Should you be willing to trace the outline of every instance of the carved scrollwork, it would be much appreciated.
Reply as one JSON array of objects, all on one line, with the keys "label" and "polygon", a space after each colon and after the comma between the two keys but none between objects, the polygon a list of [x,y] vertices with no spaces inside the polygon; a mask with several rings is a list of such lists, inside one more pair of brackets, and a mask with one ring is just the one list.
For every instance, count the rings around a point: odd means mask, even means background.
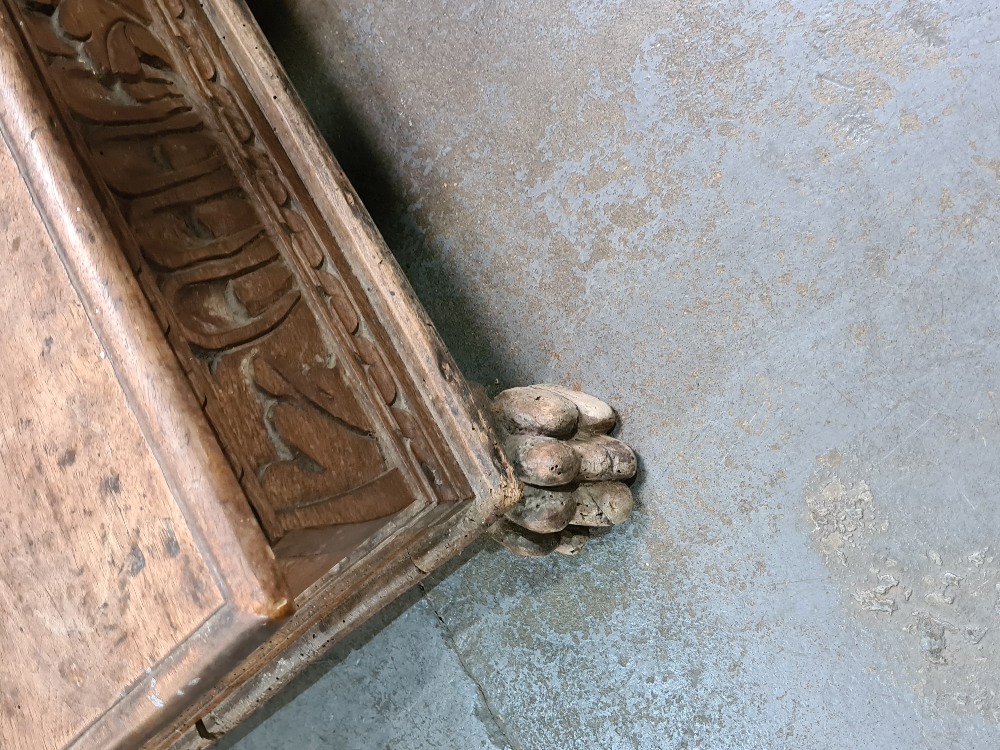
[{"label": "carved scrollwork", "polygon": [[[18,16],[71,133],[121,215],[131,263],[247,493],[272,540],[293,529],[368,520],[396,512],[414,500],[412,484],[402,480],[409,464],[421,466],[439,500],[457,500],[469,493],[454,468],[446,469],[430,445],[425,425],[413,414],[401,374],[388,364],[352,293],[331,258],[302,204],[255,129],[247,98],[233,94],[215,46],[184,0],[170,0],[161,6],[153,0],[6,0]],[[415,464],[400,458],[404,445]],[[329,326],[336,326],[343,334],[330,337]]]}]

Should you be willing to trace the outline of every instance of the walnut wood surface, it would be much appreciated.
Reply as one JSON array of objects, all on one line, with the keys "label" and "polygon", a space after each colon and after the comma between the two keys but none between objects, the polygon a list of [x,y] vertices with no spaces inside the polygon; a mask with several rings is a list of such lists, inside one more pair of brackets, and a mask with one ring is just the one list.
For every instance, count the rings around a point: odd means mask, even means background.
[{"label": "walnut wood surface", "polygon": [[154,0],[9,0],[42,75],[87,168],[108,201],[130,263],[269,537],[276,541],[289,531],[382,518],[414,503],[469,499],[471,490],[446,452],[433,449],[441,441],[419,407],[418,398],[378,340],[379,327],[329,231],[312,219],[310,197],[276,161],[281,149],[267,147],[267,124],[228,66],[226,52],[192,5],[176,0],[161,5]]},{"label": "walnut wood surface", "polygon": [[[340,247],[350,250],[343,257],[366,291],[365,297],[405,371],[421,386],[418,393],[427,405],[475,492],[475,504],[440,519],[424,532],[388,531],[342,562],[311,588],[309,600],[274,637],[217,686],[211,695],[152,742],[148,748],[206,748],[257,709],[344,635],[475,540],[488,526],[520,500],[521,487],[488,422],[354,190],[318,132],[247,7],[236,0],[220,0],[203,8],[217,36],[226,40],[226,48],[239,75],[268,122],[274,140],[286,156],[285,173],[297,175]],[[205,732],[194,731],[193,720],[201,718]]]},{"label": "walnut wood surface", "polygon": [[[246,649],[247,622],[238,622],[229,601],[233,588],[221,581],[196,531],[192,530],[120,386],[108,353],[91,325],[6,145],[0,145],[0,190],[4,207],[0,238],[7,259],[0,280],[0,318],[6,324],[0,342],[5,387],[0,390],[0,542],[0,748],[60,748],[79,736],[79,746],[111,747],[117,738],[168,719],[186,705],[184,691],[218,655]],[[121,688],[135,684],[137,699],[127,725],[105,733],[97,724],[124,704]],[[253,606],[278,617],[287,598],[277,601],[262,595]],[[231,624],[221,643],[202,630],[207,622]]]},{"label": "walnut wood surface", "polygon": [[[0,197],[5,208],[0,240],[5,252],[4,274],[0,274],[0,315],[5,327],[0,343],[5,383],[19,386],[0,391],[0,493],[0,556],[4,560],[0,591],[0,748],[61,747],[117,702],[119,690],[163,658],[224,604],[223,598],[118,385],[112,369],[27,194],[8,149],[0,149]],[[45,742],[24,730],[25,726],[46,727]]]},{"label": "walnut wood surface", "polygon": [[8,259],[0,283],[4,311],[2,399],[0,586],[5,605],[0,616],[0,747],[28,748],[133,746],[182,711],[204,688],[267,636],[271,624],[289,613],[290,598],[272,555],[229,468],[142,297],[95,198],[82,177],[5,10],[0,7],[0,130],[2,134],[3,241]]},{"label": "walnut wood surface", "polygon": [[480,518],[495,518],[520,499],[520,487],[491,427],[475,400],[472,393],[374,223],[310,117],[277,58],[243,0],[218,0],[198,5],[198,14],[217,39],[225,39],[226,58],[267,127],[260,134],[274,154],[280,155],[279,166],[283,174],[290,175],[310,199],[311,214],[326,227],[337,246],[345,251],[338,259],[363,290],[362,302],[379,325],[377,339],[400,372],[414,384],[412,407],[424,406],[423,414],[432,415],[442,437],[469,484]]},{"label": "walnut wood surface", "polygon": [[[229,0],[208,5],[186,0],[0,0],[0,127],[4,142],[5,236],[15,270],[0,285],[5,325],[15,332],[0,344],[7,372],[0,379],[0,429],[5,528],[0,529],[0,593],[6,605],[0,624],[0,748],[109,748],[166,745],[190,732],[197,719],[229,725],[265,698],[271,673],[280,681],[474,539],[520,497],[520,488],[490,426],[353,191],[307,117],[245,7]],[[304,655],[288,663],[290,648]]]},{"label": "walnut wood surface", "polygon": [[[146,750],[207,750],[256,711],[339,640],[381,608],[412,587],[481,535],[483,526],[475,511],[457,509],[421,534],[398,535],[384,542],[385,551],[391,552],[379,566],[368,568],[365,576],[331,578],[317,599],[328,603],[312,612],[299,629],[281,632],[244,665],[241,673],[232,675],[232,682],[223,682],[198,715],[201,723],[196,729],[189,718],[179,721],[147,746]],[[364,565],[351,570],[363,570]]]}]

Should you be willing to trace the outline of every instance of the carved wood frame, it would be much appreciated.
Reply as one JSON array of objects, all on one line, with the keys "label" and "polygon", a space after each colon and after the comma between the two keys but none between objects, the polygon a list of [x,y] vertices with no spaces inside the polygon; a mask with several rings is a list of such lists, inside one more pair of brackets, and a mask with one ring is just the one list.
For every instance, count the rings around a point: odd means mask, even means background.
[{"label": "carved wood frame", "polygon": [[[181,704],[168,727],[137,700],[119,705],[118,715],[77,739],[74,748],[132,746],[141,738],[148,747],[201,747],[236,724],[329,645],[466,546],[519,499],[522,490],[486,419],[353,190],[316,130],[247,9],[237,0],[0,0],[0,79],[5,91],[0,127],[47,222],[136,411],[143,414],[160,456],[186,483],[186,510],[211,526],[196,494],[205,466],[186,465],[192,455],[213,462],[220,446],[229,466],[216,462],[210,473],[231,474],[245,497],[230,491],[231,517],[250,518],[241,505],[248,501],[273,549],[293,551],[310,529],[335,524],[362,524],[384,519],[354,551],[299,596],[297,610],[275,635],[211,688]],[[374,463],[379,471],[352,486],[337,487],[338,472],[315,461],[301,445],[337,439],[333,426],[359,445],[354,468]],[[250,614],[240,627],[256,633],[268,612]],[[260,546],[256,537],[242,541],[246,554]]]}]

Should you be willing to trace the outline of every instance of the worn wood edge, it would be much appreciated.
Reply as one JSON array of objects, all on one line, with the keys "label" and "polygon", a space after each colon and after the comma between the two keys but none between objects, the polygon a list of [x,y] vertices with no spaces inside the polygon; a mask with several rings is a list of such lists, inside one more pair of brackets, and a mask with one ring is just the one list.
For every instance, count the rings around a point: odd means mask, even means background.
[{"label": "worn wood edge", "polygon": [[333,565],[324,575],[303,591],[296,601],[302,604],[330,598],[324,595],[330,587],[332,581],[370,556],[387,540],[408,528],[417,527],[429,514],[435,506],[414,503],[394,516],[389,523],[385,524],[368,537],[341,560]]},{"label": "worn wood edge", "polygon": [[[217,708],[248,689],[273,664],[280,662],[295,644],[299,644],[315,623],[328,618],[331,611],[341,613],[345,620],[363,622],[377,611],[380,606],[373,609],[369,599],[378,598],[385,577],[403,561],[409,562],[408,547],[431,533],[437,539],[440,533],[436,528],[429,533],[426,527],[429,522],[444,523],[449,516],[468,513],[470,504],[428,506],[421,513],[410,518],[408,524],[399,526],[385,535],[377,545],[366,550],[360,550],[332,568],[328,574],[309,590],[309,596],[272,639],[262,645],[221,681],[197,704],[146,746],[150,748],[170,747],[176,739]],[[404,586],[393,593],[391,598],[406,592]],[[470,541],[482,532],[480,527]]]},{"label": "worn wood edge", "polygon": [[226,670],[225,665],[238,662],[277,625],[273,620],[238,610],[229,605],[223,605],[211,616],[177,649],[131,684],[124,697],[69,744],[66,750],[111,750],[135,748],[197,701],[205,688],[211,686]]},{"label": "worn wood edge", "polygon": [[193,727],[180,727],[145,746],[144,750],[207,750],[274,697],[308,666],[316,662],[338,642],[445,562],[458,554],[482,534],[483,524],[474,507],[448,510],[450,515],[439,522],[428,535],[410,541],[389,568],[383,570],[373,579],[354,586],[342,603],[325,614],[282,649],[281,658],[274,658],[252,677],[214,706],[201,720],[206,737]]},{"label": "worn wood edge", "polygon": [[235,609],[252,618],[279,619],[288,615],[293,605],[271,550],[188,384],[183,380],[179,366],[137,285],[116,237],[68,139],[8,9],[0,3],[0,86],[6,93],[0,105],[0,130],[12,153],[33,200],[112,367],[146,441],[220,589]]},{"label": "worn wood edge", "polygon": [[[186,38],[178,25],[184,23],[197,28],[197,33],[214,53],[212,60],[229,77],[228,86],[242,100],[242,87],[252,96],[241,70],[235,68],[228,51],[228,40],[207,20],[205,4],[182,0],[154,0],[154,4],[162,14],[167,25],[179,40]],[[389,431],[387,447],[401,466],[408,466],[407,478],[412,484],[417,503],[434,502],[436,496],[430,478],[421,470],[412,454],[403,447],[403,436]],[[248,106],[242,111],[268,155],[287,183],[298,179],[298,173],[289,171],[283,162],[287,160],[283,144],[276,141],[276,136],[258,109],[256,113]],[[307,272],[303,279],[302,291],[319,323],[326,324],[326,333],[334,335],[345,351],[350,351],[351,347],[330,306],[318,302],[316,281],[306,282]],[[246,182],[248,192],[261,204],[266,203],[264,188],[254,178],[245,160],[237,155],[231,166],[241,174]],[[377,398],[361,406],[375,421],[390,425],[395,421],[388,404]],[[366,378],[359,362],[347,356],[342,362],[355,390],[363,391]],[[291,245],[285,248],[288,252],[288,260],[295,259],[298,272],[309,268],[309,261],[300,248]],[[200,74],[195,63],[190,60],[188,72],[196,81]],[[332,265],[336,266],[335,258],[324,246],[321,251]],[[235,141],[224,142],[219,142],[232,154]],[[323,246],[323,241],[312,225],[313,237]],[[228,128],[221,119],[217,129],[223,133]],[[383,347],[392,350],[392,344],[382,341]],[[451,473],[446,466],[439,466],[446,475]],[[296,196],[310,202],[312,196]],[[366,300],[354,298],[355,303],[362,303]],[[230,136],[239,138],[234,131]],[[368,324],[376,322],[369,318]]]},{"label": "worn wood edge", "polygon": [[319,211],[363,285],[380,322],[385,326],[409,373],[450,445],[457,447],[456,456],[475,493],[478,513],[482,519],[496,519],[521,498],[521,489],[488,421],[474,401],[472,393],[415,295],[409,283],[312,120],[248,7],[240,0],[220,0],[202,7],[217,34],[225,39],[228,52]]}]

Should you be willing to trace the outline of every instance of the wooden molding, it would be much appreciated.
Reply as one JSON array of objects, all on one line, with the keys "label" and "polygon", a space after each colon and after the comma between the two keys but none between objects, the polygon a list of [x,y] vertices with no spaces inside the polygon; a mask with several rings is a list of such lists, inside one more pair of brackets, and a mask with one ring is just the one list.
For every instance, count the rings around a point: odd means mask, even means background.
[{"label": "wooden molding", "polygon": [[[26,720],[0,727],[1,744],[15,748],[127,748],[185,733],[214,706],[260,689],[259,674],[322,622],[328,645],[469,543],[522,496],[520,486],[489,424],[353,191],[326,149],[244,7],[232,0],[203,7],[187,0],[0,0],[0,132],[15,179],[5,191],[16,231],[33,233],[31,256],[63,270],[37,276],[31,299],[65,299],[77,312],[59,317],[53,341],[82,336],[78,358],[48,362],[51,414],[37,422],[71,434],[87,421],[127,426],[101,450],[135,467],[122,488],[93,460],[37,462],[37,472],[2,477],[18,498],[6,511],[44,539],[25,575],[7,567],[24,538],[0,530],[0,594],[28,604],[45,592],[54,616],[84,623],[77,632],[41,635],[49,659],[14,663],[32,676],[0,687],[0,711]],[[56,488],[49,501],[92,520],[61,539],[46,507],[24,508],[37,481]],[[30,351],[43,321],[10,297],[13,356]],[[1,398],[25,424],[43,396],[16,399],[17,390],[38,387],[14,368],[0,383]],[[2,450],[49,451],[52,435],[28,430]],[[95,390],[75,375],[99,348]],[[0,623],[1,638],[36,615],[14,611]],[[121,540],[100,542],[105,519],[113,518]],[[86,385],[94,402],[85,413],[71,406]],[[90,668],[85,676],[61,656],[73,652]],[[93,610],[120,627],[99,631]],[[21,294],[23,273],[0,292]],[[122,652],[122,638],[149,646]],[[103,583],[109,576],[120,583],[112,598]],[[102,659],[115,666],[98,680]]]},{"label": "wooden molding", "polygon": [[[0,720],[1,745],[21,749],[185,746],[233,725],[340,637],[468,545],[520,501],[524,493],[484,407],[462,377],[364,208],[317,132],[244,4],[232,0],[0,0],[0,167],[13,177],[3,189],[16,242],[30,236],[28,252],[10,248],[12,279],[0,283],[0,305],[12,330],[3,352],[19,361],[0,380],[0,485],[15,499],[0,511],[0,600],[17,603],[0,623],[0,638],[21,646],[16,660],[0,667]],[[91,432],[87,456],[60,444],[82,430]],[[76,343],[56,358],[46,351],[64,340]],[[34,641],[25,640],[23,623],[40,631]]]},{"label": "wooden molding", "polygon": [[193,3],[172,1],[8,0],[53,103],[120,240],[120,246],[267,535],[276,542],[290,531],[383,518],[415,502],[427,504],[471,499],[472,491],[425,409],[349,263],[272,134],[260,110],[228,60],[221,41]]}]

